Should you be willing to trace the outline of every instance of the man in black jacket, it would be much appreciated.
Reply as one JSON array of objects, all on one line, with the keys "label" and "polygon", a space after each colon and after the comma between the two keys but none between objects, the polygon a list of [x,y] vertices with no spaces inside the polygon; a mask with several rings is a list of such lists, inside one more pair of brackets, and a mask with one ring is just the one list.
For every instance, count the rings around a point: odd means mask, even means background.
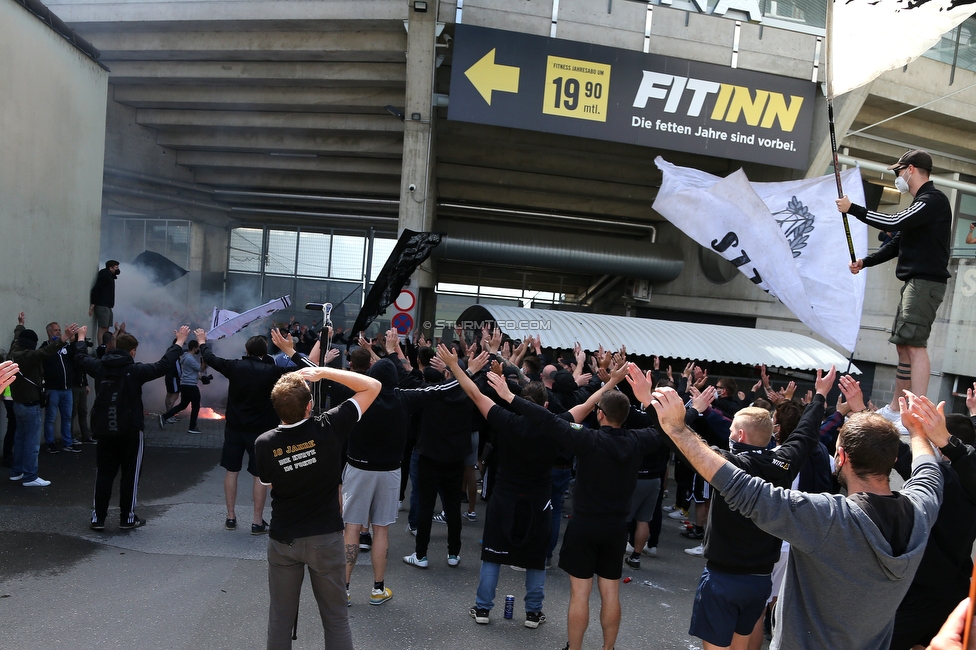
[{"label": "man in black jacket", "polygon": [[887,420],[900,421],[898,399],[906,389],[917,395],[927,394],[930,374],[930,361],[926,346],[936,312],[944,297],[949,274],[948,269],[952,215],[948,198],[936,188],[930,178],[933,165],[931,156],[921,149],[907,152],[889,168],[896,173],[896,185],[902,193],[910,192],[915,199],[908,208],[894,214],[878,213],[852,203],[846,195],[835,201],[839,211],[848,213],[863,222],[886,231],[898,231],[890,241],[873,254],[850,264],[850,271],[855,274],[863,268],[883,263],[897,256],[896,277],[904,282],[889,341],[895,344],[898,354],[898,365],[892,402],[879,411]]},{"label": "man in black jacket", "polygon": [[98,430],[94,432],[98,437],[96,452],[96,475],[93,506],[90,528],[96,531],[104,530],[108,507],[116,474],[121,470],[120,491],[120,530],[129,530],[144,525],[145,521],[136,515],[137,495],[144,448],[144,408],[142,400],[142,385],[163,376],[182,354],[182,345],[189,333],[188,326],[182,326],[176,333],[176,341],[157,362],[149,364],[134,362],[139,343],[133,335],[127,333],[117,336],[115,349],[109,351],[99,360],[89,356],[85,342],[87,327],[79,328],[79,342],[74,344],[73,360],[79,371],[87,373],[96,380],[96,391],[111,390],[111,384],[118,383],[119,412],[129,414],[128,420],[119,423],[117,435],[110,435],[108,431]]},{"label": "man in black jacket", "polygon": [[115,279],[120,275],[119,262],[115,260],[108,260],[103,268],[98,273],[94,284],[90,292],[90,306],[88,316],[95,316],[97,327],[97,340],[101,341],[104,334],[113,326],[113,311],[115,300]]},{"label": "man in black jacket", "polygon": [[[253,507],[252,536],[268,533],[268,523],[263,520],[263,512],[269,490],[259,479],[255,459],[254,442],[259,435],[276,427],[280,421],[271,403],[271,392],[279,378],[296,367],[284,368],[277,366],[268,354],[268,342],[264,336],[252,336],[245,343],[246,354],[239,360],[230,360],[217,357],[207,343],[205,330],[197,329],[194,333],[200,346],[201,356],[206,365],[224,375],[229,381],[224,439],[220,465],[227,470],[224,482],[224,492],[227,511],[225,526],[226,530],[235,530],[237,525],[236,511],[237,481],[242,468],[245,450],[248,455],[248,471],[253,477],[252,495]],[[272,338],[275,345],[291,357],[299,367],[307,366],[300,355],[296,354],[291,337],[283,337],[276,329],[272,329]]]},{"label": "man in black jacket", "polygon": [[662,435],[653,428],[630,430],[621,428],[631,409],[628,398],[617,390],[603,393],[596,407],[600,430],[592,430],[559,418],[544,408],[514,396],[503,382],[490,375],[489,382],[504,402],[509,402],[516,413],[526,417],[537,432],[575,452],[578,458],[576,486],[574,496],[574,515],[567,527],[560,553],[559,566],[570,575],[571,590],[567,626],[568,641],[566,649],[580,650],[589,619],[589,596],[592,590],[594,573],[598,576],[598,586],[601,597],[601,622],[604,648],[612,648],[619,630],[620,618],[619,584],[622,573],[621,558],[625,550],[630,499],[636,485],[638,468],[643,457],[662,443]]},{"label": "man in black jacket", "polygon": [[45,487],[51,484],[38,476],[38,455],[41,431],[41,387],[43,380],[43,365],[46,358],[59,352],[79,329],[73,324],[68,327],[59,341],[44,348],[36,349],[38,338],[35,332],[25,327],[25,316],[22,311],[18,317],[18,323],[14,333],[14,343],[11,348],[10,359],[19,365],[20,369],[17,380],[11,386],[11,392],[17,424],[12,452],[13,460],[9,480],[20,481],[24,487]]},{"label": "man in black jacket", "polygon": [[[715,491],[713,495],[703,544],[706,563],[697,589],[689,633],[701,639],[706,650],[721,648],[746,648],[749,636],[763,613],[771,591],[773,566],[780,556],[781,541],[759,529],[752,521],[729,508],[722,495]],[[729,450],[717,450],[724,458],[750,475],[760,477],[778,487],[788,488],[819,441],[819,427],[822,420],[826,396],[834,384],[836,370],[832,367],[824,377],[818,369],[815,397],[791,435],[775,451],[767,448],[774,429],[768,410],[752,407],[742,409],[736,413],[731,425]],[[651,384],[637,372],[632,374],[635,395],[645,404],[650,403]]]},{"label": "man in black jacket", "polygon": [[[44,428],[44,439],[49,453],[57,453],[58,449],[55,441],[54,420],[60,415],[60,431],[63,447],[66,452],[81,452],[81,442],[75,444],[72,434],[73,393],[74,374],[68,347],[59,346],[57,354],[46,357],[44,364],[44,386],[48,401],[45,409]],[[51,322],[46,327],[48,338],[41,346],[42,350],[49,345],[58,345],[61,335],[61,326],[56,322]]]},{"label": "man in black jacket", "polygon": [[[456,380],[415,389],[397,390],[408,412],[421,412],[420,432],[416,449],[418,454],[416,489],[419,495],[415,552],[403,558],[405,563],[424,569],[428,567],[427,555],[434,504],[439,490],[441,492],[448,532],[448,566],[457,567],[460,560],[461,536],[461,491],[465,459],[471,452],[471,442],[473,405]],[[469,364],[469,370],[476,372],[482,368],[488,359],[487,353],[483,353]]]}]

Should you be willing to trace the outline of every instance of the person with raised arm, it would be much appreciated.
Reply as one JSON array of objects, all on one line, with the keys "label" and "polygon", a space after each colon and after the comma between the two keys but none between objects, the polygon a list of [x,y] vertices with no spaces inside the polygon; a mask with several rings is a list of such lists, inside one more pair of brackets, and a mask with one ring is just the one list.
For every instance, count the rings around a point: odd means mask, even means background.
[{"label": "person with raised arm", "polygon": [[[272,515],[268,546],[268,578],[270,601],[266,649],[286,650],[291,648],[305,572],[307,568],[324,630],[325,647],[331,650],[352,650],[353,644],[348,619],[342,520],[339,493],[343,463],[342,448],[354,426],[375,400],[381,389],[380,381],[366,375],[327,367],[303,367],[278,379],[269,397],[282,424],[260,435],[254,443],[256,474],[262,484],[271,488]],[[351,397],[332,409],[312,417],[314,404],[308,383],[324,379],[342,384],[354,392]]]},{"label": "person with raised arm", "polygon": [[[624,393],[614,390],[603,392],[595,406],[600,429],[593,430],[557,417],[542,406],[514,396],[501,378],[489,373],[489,382],[503,401],[511,404],[514,411],[525,417],[534,432],[560,444],[574,452],[578,458],[573,517],[568,524],[559,556],[559,567],[569,574],[571,588],[567,627],[567,650],[580,650],[589,620],[589,599],[595,574],[601,598],[600,618],[603,637],[603,650],[611,650],[618,635],[621,617],[619,587],[627,538],[627,517],[641,459],[662,443],[662,435],[653,428],[627,430],[622,427],[632,407]],[[625,372],[629,364],[625,362],[620,368]]]},{"label": "person with raised arm", "polygon": [[887,650],[892,636],[894,614],[920,563],[940,503],[943,480],[933,457],[927,433],[936,427],[920,408],[925,399],[911,394],[900,400],[902,421],[910,431],[914,458],[913,474],[899,493],[891,490],[888,478],[896,457],[899,435],[891,422],[877,414],[852,415],[840,432],[835,458],[839,480],[849,495],[811,494],[779,488],[761,478],[750,475],[713,450],[685,425],[685,407],[676,392],[666,387],[649,394],[635,386],[635,393],[643,404],[655,408],[662,428],[695,469],[721,493],[730,509],[751,519],[761,530],[791,543],[791,553],[782,590],[776,604],[777,624],[770,649],[857,648],[861,650]]},{"label": "person with raised arm", "polygon": [[164,376],[174,365],[182,353],[182,346],[189,334],[189,327],[184,325],[175,332],[175,341],[156,363],[136,363],[135,359],[139,343],[135,336],[128,333],[120,334],[116,340],[116,347],[109,351],[100,359],[95,359],[88,354],[85,338],[87,327],[80,327],[78,341],[74,345],[73,360],[76,370],[87,373],[95,380],[96,395],[92,410],[92,428],[99,441],[96,450],[96,477],[90,529],[103,532],[115,477],[121,470],[120,489],[120,530],[130,530],[145,525],[145,520],[136,515],[138,487],[143,462],[145,425],[142,388],[145,383]]}]

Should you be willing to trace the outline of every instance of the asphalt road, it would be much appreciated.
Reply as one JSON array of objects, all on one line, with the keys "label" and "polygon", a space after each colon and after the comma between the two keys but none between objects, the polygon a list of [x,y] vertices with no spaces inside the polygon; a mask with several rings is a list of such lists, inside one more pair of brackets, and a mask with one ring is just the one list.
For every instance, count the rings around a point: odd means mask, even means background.
[{"label": "asphalt road", "polygon": [[[202,442],[219,440],[220,422],[206,423],[203,437],[188,436],[180,426],[150,432],[139,494],[139,514],[147,520],[146,527],[126,532],[116,530],[116,508],[110,510],[105,533],[94,533],[88,526],[95,467],[95,446],[87,445],[81,454],[40,455],[40,475],[53,482],[48,488],[25,488],[18,484],[0,480],[0,647],[51,649],[127,648],[214,649],[263,648],[268,606],[265,557],[267,537],[249,535],[250,480],[240,481],[237,514],[242,523],[235,532],[224,531],[223,476],[218,449]],[[534,630],[523,627],[524,574],[504,567],[490,625],[478,625],[467,615],[477,587],[482,522],[463,522],[461,565],[450,569],[446,562],[446,526],[433,523],[430,568],[425,571],[403,564],[401,557],[412,552],[414,538],[405,531],[406,512],[393,528],[386,581],[395,598],[379,607],[368,605],[372,576],[368,553],[362,553],[352,580],[353,605],[350,614],[355,645],[360,648],[435,649],[482,648],[563,648],[570,581],[558,568],[547,572],[545,610],[549,622]],[[623,618],[616,648],[688,649],[701,647],[687,632],[693,595],[704,561],[681,552],[692,544],[679,536],[676,522],[666,519],[657,559],[643,558],[641,570],[623,569],[633,580],[621,586]],[[306,580],[295,648],[321,648],[323,636],[310,588]],[[594,592],[584,648],[600,648],[599,596]],[[516,595],[516,613],[513,621],[502,618],[504,594]],[[476,512],[483,519],[485,505],[479,502]],[[117,484],[112,503],[117,506]]]}]

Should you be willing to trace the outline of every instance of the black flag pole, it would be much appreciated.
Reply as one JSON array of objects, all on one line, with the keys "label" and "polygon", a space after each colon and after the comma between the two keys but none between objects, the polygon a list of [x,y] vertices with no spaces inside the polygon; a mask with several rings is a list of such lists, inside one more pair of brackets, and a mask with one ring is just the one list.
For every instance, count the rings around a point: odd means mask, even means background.
[{"label": "black flag pole", "polygon": [[[827,103],[829,134],[832,152],[832,159],[838,199],[844,196],[842,185],[836,140],[833,109],[832,98],[828,96]],[[847,213],[842,213],[842,218],[850,256],[851,263],[855,263],[857,259],[854,247]]]}]

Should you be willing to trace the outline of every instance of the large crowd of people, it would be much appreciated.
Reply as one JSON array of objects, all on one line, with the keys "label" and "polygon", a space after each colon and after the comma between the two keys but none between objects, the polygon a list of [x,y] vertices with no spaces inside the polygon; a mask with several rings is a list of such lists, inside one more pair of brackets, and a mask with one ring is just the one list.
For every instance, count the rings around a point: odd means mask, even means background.
[{"label": "large crowd of people", "polygon": [[[664,517],[679,520],[705,563],[694,598],[689,630],[707,648],[761,648],[768,633],[773,648],[956,648],[965,610],[957,607],[969,591],[976,526],[976,385],[966,393],[969,416],[949,414],[921,394],[903,391],[897,419],[871,412],[855,378],[818,370],[812,391],[800,397],[794,383],[774,387],[764,368],[750,390],[740,391],[732,377],[714,377],[692,360],[679,373],[653,359],[635,359],[620,351],[546,348],[540,336],[511,341],[498,329],[458,331],[451,341],[404,340],[393,331],[337,349],[326,330],[321,339],[290,325],[246,340],[242,359],[222,359],[211,351],[204,330],[176,329],[173,344],[158,361],[137,363],[138,339],[119,327],[102,335],[103,346],[90,355],[86,326],[50,324],[43,346],[21,313],[0,379],[11,405],[3,457],[12,480],[32,489],[50,484],[36,473],[39,452],[76,450],[91,437],[98,443],[91,530],[105,531],[114,480],[121,471],[119,529],[144,526],[136,511],[145,426],[142,385],[175,371],[180,360],[179,402],[158,416],[160,426],[188,405],[199,408],[198,376],[207,367],[229,379],[223,453],[228,531],[237,528],[237,481],[246,454],[253,481],[251,534],[269,534],[270,609],[267,648],[289,648],[304,571],[308,567],[329,648],[352,648],[347,608],[360,601],[352,578],[359,553],[370,552],[373,576],[367,603],[379,606],[395,596],[385,577],[390,528],[407,509],[407,531],[417,537],[405,563],[420,570],[469,562],[475,553],[462,548],[461,520],[482,525],[479,583],[468,610],[475,624],[490,624],[501,566],[525,570],[524,625],[534,629],[545,622],[545,577],[554,565],[569,575],[571,591],[566,621],[566,649],[581,649],[589,620],[589,597],[596,577],[603,649],[613,648],[622,620],[618,590],[624,566],[634,570],[656,557]],[[95,392],[88,431],[72,437],[73,391],[87,377]],[[571,484],[574,512],[559,544],[563,499]],[[431,548],[431,529],[438,521],[447,525],[447,549]],[[471,497],[487,501],[484,519],[478,521]],[[894,470],[906,480],[895,492],[888,479]],[[270,486],[271,522],[263,519]],[[675,502],[664,504],[670,478]],[[59,449],[53,423],[61,419]],[[842,396],[827,404],[836,386]]]}]

